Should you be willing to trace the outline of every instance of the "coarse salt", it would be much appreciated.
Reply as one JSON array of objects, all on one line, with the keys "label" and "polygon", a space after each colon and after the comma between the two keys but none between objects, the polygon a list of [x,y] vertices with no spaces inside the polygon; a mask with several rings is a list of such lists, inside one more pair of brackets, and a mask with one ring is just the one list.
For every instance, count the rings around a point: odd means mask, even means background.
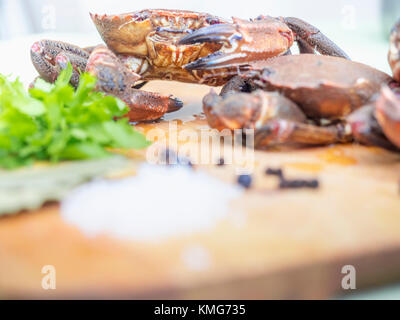
[{"label": "coarse salt", "polygon": [[102,180],[91,182],[76,189],[62,202],[61,211],[62,218],[67,222],[78,227],[88,236],[95,236],[101,234],[107,234],[119,238],[140,241],[157,241],[168,237],[197,232],[212,228],[229,214],[229,202],[240,195],[244,191],[238,186],[227,184],[201,171],[195,171],[185,166],[154,166],[146,164],[140,167],[137,176],[127,178],[120,180]]}]

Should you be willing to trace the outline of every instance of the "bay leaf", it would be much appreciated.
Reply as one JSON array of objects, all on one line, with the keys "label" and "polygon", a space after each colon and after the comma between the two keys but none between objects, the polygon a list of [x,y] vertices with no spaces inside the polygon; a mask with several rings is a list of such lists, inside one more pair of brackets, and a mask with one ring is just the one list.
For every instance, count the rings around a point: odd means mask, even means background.
[{"label": "bay leaf", "polygon": [[112,175],[116,175],[134,168],[134,162],[124,157],[118,156],[114,156],[98,160],[93,160],[66,162],[54,165],[42,165],[11,171],[0,170],[0,216],[8,215],[18,213],[24,210],[34,210],[39,208],[44,204],[51,201],[60,201],[72,190],[78,186],[94,179],[101,178]]}]

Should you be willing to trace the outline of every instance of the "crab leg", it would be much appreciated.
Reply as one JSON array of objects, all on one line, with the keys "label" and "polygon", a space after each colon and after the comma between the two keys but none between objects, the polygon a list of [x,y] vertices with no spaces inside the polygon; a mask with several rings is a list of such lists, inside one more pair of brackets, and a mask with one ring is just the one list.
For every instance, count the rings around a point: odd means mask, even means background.
[{"label": "crab leg", "polygon": [[304,40],[299,38],[298,40],[297,38],[297,45],[299,49],[300,54],[315,54],[315,49]]},{"label": "crab leg", "polygon": [[[39,77],[49,82],[54,82],[57,78],[62,69],[66,68],[68,62],[70,62],[73,67],[73,74],[71,78],[71,83],[74,87],[78,86],[80,73],[85,71],[88,59],[90,55],[97,46],[92,46],[83,48],[70,44],[58,41],[48,40],[42,40],[33,44],[31,48],[31,58],[34,66],[40,75]],[[134,86],[135,89],[140,89],[145,86],[148,82],[145,81]]]},{"label": "crab leg", "polygon": [[255,131],[255,145],[260,148],[282,144],[293,144],[316,145],[327,145],[337,143],[344,143],[352,141],[352,134],[347,130],[345,125],[341,124],[322,127],[315,125],[285,120],[276,120],[271,120]]},{"label": "crab leg", "polygon": [[104,46],[98,46],[92,53],[87,64],[86,71],[94,75],[98,78],[97,89],[98,90],[117,97],[124,101],[130,109],[130,111],[127,116],[132,122],[141,121],[148,121],[160,119],[166,113],[173,112],[178,110],[184,105],[181,101],[172,97],[163,96],[157,93],[147,92],[135,89],[131,86],[141,77],[130,71],[117,57],[111,50]]},{"label": "crab leg", "polygon": [[347,54],[328,38],[318,29],[310,24],[300,19],[292,17],[282,18],[294,33],[301,53],[314,53],[316,51],[324,55],[335,56],[344,58],[350,60]]},{"label": "crab leg", "polygon": [[77,46],[59,41],[46,40],[42,40],[33,44],[31,48],[31,56],[32,62],[39,74],[41,78],[49,82],[54,82],[57,78],[61,70],[66,67],[67,62],[71,62],[73,69],[73,75],[70,83],[76,87],[79,82],[79,74],[85,71],[87,62],[89,58],[89,52]]}]

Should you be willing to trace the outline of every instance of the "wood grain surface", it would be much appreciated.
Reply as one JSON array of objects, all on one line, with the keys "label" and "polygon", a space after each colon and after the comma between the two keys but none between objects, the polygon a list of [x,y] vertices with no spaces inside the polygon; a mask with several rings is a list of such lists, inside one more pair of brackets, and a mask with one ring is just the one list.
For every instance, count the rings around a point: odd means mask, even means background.
[{"label": "wood grain surface", "polygon": [[[341,288],[343,265],[354,265],[357,272],[357,289],[400,279],[400,197],[399,193],[400,155],[375,148],[351,145],[309,149],[273,150],[266,152],[257,151],[254,156],[254,188],[231,203],[229,215],[214,228],[203,232],[170,238],[154,243],[116,240],[105,235],[87,239],[78,229],[62,222],[58,204],[50,204],[35,212],[28,212],[0,219],[0,298],[210,298],[257,298],[326,298],[345,293]],[[168,115],[165,120],[155,124],[139,125],[146,134],[153,129],[161,129],[168,137],[169,121],[178,119],[178,132],[187,129],[199,131],[208,127],[201,113],[201,98],[209,89],[200,86],[155,82],[144,89],[176,95],[184,100],[186,107],[180,113]],[[289,178],[319,178],[321,188],[315,191],[305,190],[281,191],[277,189],[278,179],[264,175],[266,167],[282,167]],[[221,168],[213,165],[200,165],[197,170],[204,170],[230,183],[235,183],[237,166],[233,164]],[[42,268],[46,265],[56,266],[57,289],[46,291],[41,288]],[[143,152],[131,152],[132,156],[144,156]]]}]

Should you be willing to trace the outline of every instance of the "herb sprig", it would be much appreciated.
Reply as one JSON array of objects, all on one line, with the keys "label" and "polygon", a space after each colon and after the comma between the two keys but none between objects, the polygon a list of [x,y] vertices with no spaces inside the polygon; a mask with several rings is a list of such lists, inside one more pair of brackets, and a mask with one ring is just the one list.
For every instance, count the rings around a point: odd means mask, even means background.
[{"label": "herb sprig", "polygon": [[122,118],[128,111],[127,105],[116,97],[107,96],[103,93],[94,91],[97,79],[88,73],[82,73],[78,87],[76,91],[69,83],[72,73],[72,67],[70,64],[67,69],[63,70],[54,84],[48,83],[40,79],[36,81],[34,87],[27,92],[19,80],[12,81],[0,74],[0,167],[10,169],[32,164],[36,161],[46,161],[57,162],[63,160],[76,160],[102,158],[112,155],[108,148],[123,148],[138,149],[147,147],[149,143],[143,135],[131,127],[126,118]]}]

